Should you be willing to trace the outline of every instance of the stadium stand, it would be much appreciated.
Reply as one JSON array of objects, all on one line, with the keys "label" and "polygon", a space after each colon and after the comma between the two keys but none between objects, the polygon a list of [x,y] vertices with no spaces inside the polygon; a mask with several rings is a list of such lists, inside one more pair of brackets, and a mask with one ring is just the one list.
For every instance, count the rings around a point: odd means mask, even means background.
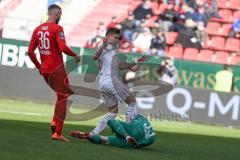
[{"label": "stadium stand", "polygon": [[211,41],[211,45],[209,47],[215,50],[224,50],[225,43],[225,39],[222,37],[212,37]]},{"label": "stadium stand", "polygon": [[101,0],[91,11],[91,12],[86,15],[82,20],[78,21],[77,25],[73,28],[68,37],[71,44],[76,45],[82,45],[86,43],[92,35],[96,29],[99,22],[103,22],[106,27],[108,23],[110,23],[112,17],[115,16],[119,17],[126,12],[127,8],[128,10],[130,0],[123,0],[125,1],[119,0],[112,1],[110,0]]},{"label": "stadium stand", "polygon": [[226,8],[224,7],[229,6],[228,0],[218,0],[218,7],[221,8]]},{"label": "stadium stand", "polygon": [[[150,14],[141,20],[133,19],[135,27],[128,29],[132,32],[123,34],[128,38],[131,37],[129,43],[131,47],[122,51],[127,52],[131,52],[134,47],[131,43],[144,28],[149,28],[154,37],[159,30],[164,31],[166,40],[165,55],[170,57],[181,58],[189,60],[206,61],[217,63],[224,63],[237,64],[239,59],[240,41],[240,32],[235,32],[230,36],[233,30],[233,25],[240,17],[240,0],[201,0],[195,1],[199,7],[189,4],[176,5],[174,0],[169,0],[167,4],[159,0],[151,0],[150,8],[146,7]],[[145,3],[141,0],[81,0],[81,3],[77,0],[64,0],[63,11],[64,12],[61,23],[64,26],[68,41],[72,46],[95,47],[95,45],[91,45],[92,39],[101,38],[106,27],[113,26],[118,27],[125,31],[127,27],[122,25],[130,16],[136,14],[136,7],[144,12],[144,7]],[[33,28],[40,23],[43,16],[46,12],[47,5],[39,0],[15,0],[14,7],[6,7],[9,9],[0,14],[0,24],[3,23],[3,18],[5,15],[3,27],[3,37],[24,40],[29,40]],[[184,48],[180,46],[182,44],[175,44],[181,29],[184,25],[186,19],[193,19],[193,29],[189,33],[193,34],[189,42],[188,47]],[[10,0],[6,0],[0,3],[0,8],[6,6]],[[24,11],[28,10],[29,6],[34,7],[34,12],[29,13]],[[166,11],[172,16],[170,19],[164,15]],[[205,59],[205,55],[213,58]],[[201,47],[198,45],[191,45],[195,43],[199,43]],[[142,54],[150,52],[148,51],[143,51]],[[218,6],[213,6],[215,1]],[[131,19],[126,23],[131,24]],[[209,16],[202,16],[201,14]],[[236,56],[231,55],[236,54]]]},{"label": "stadium stand", "polygon": [[230,9],[234,9],[239,10],[240,8],[240,1],[238,0],[230,0],[229,3],[229,7]]},{"label": "stadium stand", "polygon": [[201,50],[199,54],[198,60],[208,62],[212,62],[213,60],[213,51],[211,50]]},{"label": "stadium stand", "polygon": [[227,9],[222,9],[219,11],[219,15],[223,18],[222,19],[216,18],[212,18],[212,21],[223,22],[230,23],[234,21],[233,16],[233,14],[231,10]]},{"label": "stadium stand", "polygon": [[183,49],[181,45],[175,45],[177,46],[173,46],[169,48],[169,51],[168,51],[166,56],[174,58],[182,58],[183,54]]},{"label": "stadium stand", "polygon": [[172,45],[173,45],[178,35],[178,33],[176,32],[169,32],[166,34],[166,38],[167,44]]},{"label": "stadium stand", "polygon": [[218,63],[224,63],[228,62],[228,53],[223,51],[217,51],[215,54],[215,60],[214,61]]},{"label": "stadium stand", "polygon": [[0,16],[0,30],[2,30],[4,22],[5,17],[13,10],[23,1],[21,0],[3,0],[5,1],[1,1],[0,6],[0,11],[1,9]]},{"label": "stadium stand", "polygon": [[[47,1],[37,0],[22,0],[20,4],[6,16],[4,22],[3,37],[5,38],[9,38],[23,40],[29,40],[31,36],[31,34],[34,28],[43,21],[46,16],[47,10]],[[66,36],[72,28],[76,25],[76,21],[80,20],[87,15],[90,11],[99,1],[91,0],[83,0],[81,1],[81,5],[79,5],[79,0],[66,0],[61,4],[60,4],[63,9],[63,13],[62,19],[59,23],[64,26]],[[29,10],[29,6],[31,6],[31,8],[34,8],[34,13],[33,10]],[[31,14],[28,13],[31,12]]]},{"label": "stadium stand", "polygon": [[240,47],[240,43],[239,39],[232,38],[228,38],[225,45],[225,50],[228,51],[237,51],[235,52],[239,51]]},{"label": "stadium stand", "polygon": [[[176,40],[179,34],[179,30],[170,27],[168,32],[165,33],[167,45],[165,51],[166,52],[165,56],[168,56],[178,58],[183,58],[189,60],[205,61],[209,62],[220,63],[230,63],[237,64],[238,58],[234,58],[237,60],[231,60],[230,62],[232,52],[238,54],[239,56],[240,42],[238,37],[229,38],[229,34],[232,29],[232,25],[240,16],[240,10],[239,12],[240,5],[240,1],[232,0],[221,0],[217,1],[218,9],[219,9],[218,13],[208,20],[204,27],[203,25],[199,25],[203,27],[196,26],[196,35],[195,39],[191,39],[191,41],[200,41],[202,46],[201,48],[183,48],[178,45],[176,46]],[[163,14],[165,10],[169,10],[168,9],[169,4],[165,4],[160,1],[151,1],[151,8],[154,14],[151,17],[145,18],[143,23],[144,27],[154,28],[155,23],[158,22],[159,16]],[[145,3],[140,0],[133,0],[128,4],[129,6],[128,12],[134,12],[135,9]],[[186,8],[183,4],[182,6],[174,6],[174,9],[181,17],[182,15],[187,16],[187,15],[182,14]],[[119,17],[118,19],[120,24],[128,17],[125,13],[125,18]],[[161,26],[161,23],[165,23],[160,18],[160,28],[165,26]],[[137,27],[134,34],[138,34],[136,30],[140,29]],[[131,52],[131,49],[124,51]],[[174,0],[169,2],[174,4]],[[202,32],[199,28],[203,28]],[[205,8],[205,4],[201,4],[204,6]],[[109,15],[109,20],[111,17]],[[201,1],[205,2],[205,0]],[[200,37],[200,39],[197,38]]]},{"label": "stadium stand", "polygon": [[195,48],[186,48],[184,52],[184,54],[183,58],[189,60],[194,60],[198,59],[199,55],[199,51]]},{"label": "stadium stand", "polygon": [[226,24],[228,23],[224,24],[223,24],[221,29],[220,30],[219,35],[222,36],[228,37],[226,36],[228,36],[231,29],[231,24]]},{"label": "stadium stand", "polygon": [[219,35],[219,31],[220,32],[219,30],[221,29],[221,24],[217,22],[210,22],[207,24],[206,31],[207,33],[211,35]]}]

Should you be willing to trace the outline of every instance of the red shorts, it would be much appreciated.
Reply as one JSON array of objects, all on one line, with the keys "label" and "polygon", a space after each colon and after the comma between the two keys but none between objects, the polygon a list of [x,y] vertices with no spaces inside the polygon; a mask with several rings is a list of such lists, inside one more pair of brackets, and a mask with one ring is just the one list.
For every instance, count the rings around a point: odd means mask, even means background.
[{"label": "red shorts", "polygon": [[49,86],[58,94],[65,94],[69,95],[73,94],[73,93],[69,86],[69,82],[65,68],[60,69],[59,67],[59,69],[55,71],[52,73],[42,73],[42,75]]}]

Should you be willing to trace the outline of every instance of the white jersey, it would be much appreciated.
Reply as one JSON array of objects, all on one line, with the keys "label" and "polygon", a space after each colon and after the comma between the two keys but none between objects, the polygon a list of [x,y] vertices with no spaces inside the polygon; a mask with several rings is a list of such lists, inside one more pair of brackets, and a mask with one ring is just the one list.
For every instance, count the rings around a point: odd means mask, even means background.
[{"label": "white jersey", "polygon": [[109,91],[113,91],[114,89],[113,85],[114,81],[119,81],[118,75],[119,65],[119,59],[115,50],[108,50],[104,49],[102,54],[100,57],[100,62],[101,66],[100,77],[99,84],[100,90]]},{"label": "white jersey", "polygon": [[169,68],[164,72],[166,73],[163,73],[163,75],[159,77],[159,80],[161,80],[169,83],[173,85],[176,85],[177,81],[177,78],[175,74],[176,72],[176,68],[173,66]]},{"label": "white jersey", "polygon": [[168,75],[167,74],[163,74],[160,78],[159,76],[159,80],[161,80],[169,83],[173,85],[176,85],[176,77],[175,76],[171,77]]}]

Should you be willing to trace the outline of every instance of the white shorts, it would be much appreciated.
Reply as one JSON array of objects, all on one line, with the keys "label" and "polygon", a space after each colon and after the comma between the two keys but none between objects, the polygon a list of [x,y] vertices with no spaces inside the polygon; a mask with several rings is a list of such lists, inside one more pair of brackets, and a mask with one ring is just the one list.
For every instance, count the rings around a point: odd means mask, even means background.
[{"label": "white shorts", "polygon": [[119,81],[120,82],[114,82],[116,83],[101,86],[101,93],[107,107],[112,107],[118,104],[118,101],[123,102],[130,96],[130,92],[126,85]]}]

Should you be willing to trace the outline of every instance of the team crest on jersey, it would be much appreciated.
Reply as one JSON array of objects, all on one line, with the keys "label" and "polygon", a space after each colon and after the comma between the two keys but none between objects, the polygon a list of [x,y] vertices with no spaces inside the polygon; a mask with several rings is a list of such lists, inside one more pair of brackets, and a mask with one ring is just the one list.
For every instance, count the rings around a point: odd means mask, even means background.
[{"label": "team crest on jersey", "polygon": [[59,32],[59,34],[60,38],[64,40],[65,39],[64,32]]}]

